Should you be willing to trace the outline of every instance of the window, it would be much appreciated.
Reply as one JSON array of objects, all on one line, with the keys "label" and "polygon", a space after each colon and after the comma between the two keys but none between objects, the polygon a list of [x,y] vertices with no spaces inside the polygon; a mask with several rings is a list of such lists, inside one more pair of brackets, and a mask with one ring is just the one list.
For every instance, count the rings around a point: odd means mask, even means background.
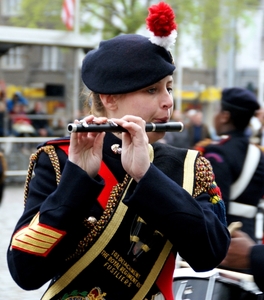
[{"label": "window", "polygon": [[21,0],[4,0],[0,1],[2,5],[2,14],[6,16],[11,16],[18,15],[19,10],[20,6]]},{"label": "window", "polygon": [[46,46],[42,47],[42,69],[45,70],[57,71],[62,69],[63,67],[63,54],[58,47],[53,46],[49,47],[50,46]]},{"label": "window", "polygon": [[24,47],[13,47],[15,48],[10,48],[7,54],[3,55],[0,60],[1,66],[4,69],[22,69],[24,64],[23,57],[24,51]]}]

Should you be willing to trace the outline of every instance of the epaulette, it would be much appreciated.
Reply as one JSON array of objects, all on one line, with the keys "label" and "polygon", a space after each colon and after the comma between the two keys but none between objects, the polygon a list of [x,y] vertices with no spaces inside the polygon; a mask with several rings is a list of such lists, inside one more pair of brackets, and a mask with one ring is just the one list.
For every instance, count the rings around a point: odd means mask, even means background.
[{"label": "epaulette", "polygon": [[39,148],[46,145],[55,145],[53,146],[58,145],[69,144],[70,140],[70,138],[68,137],[61,137],[63,138],[58,138],[49,140],[39,145],[38,144],[38,148]]},{"label": "epaulette", "polygon": [[60,138],[49,140],[39,145],[38,144],[37,150],[36,152],[31,154],[28,169],[27,175],[24,187],[24,204],[25,206],[27,200],[29,188],[29,184],[32,178],[35,165],[37,163],[40,153],[44,152],[48,155],[53,166],[55,171],[57,184],[59,184],[61,175],[59,160],[55,150],[55,146],[59,147],[61,149],[68,155],[68,150],[70,142],[70,138],[68,137]]},{"label": "epaulette", "polygon": [[59,138],[47,141],[44,143],[43,143],[38,146],[38,149],[40,149],[46,146],[51,146],[58,147],[62,150],[68,155],[68,150],[70,142],[70,138],[68,137],[62,137],[64,138]]}]

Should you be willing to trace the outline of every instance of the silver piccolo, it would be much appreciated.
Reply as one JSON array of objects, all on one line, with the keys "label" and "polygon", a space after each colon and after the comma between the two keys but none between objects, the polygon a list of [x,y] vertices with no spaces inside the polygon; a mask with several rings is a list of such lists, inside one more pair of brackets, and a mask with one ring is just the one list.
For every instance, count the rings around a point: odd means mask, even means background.
[{"label": "silver piccolo", "polygon": [[[120,126],[116,124],[111,123],[101,124],[86,124],[88,125],[84,126],[81,124],[69,123],[67,127],[67,129],[69,133],[76,132],[127,132],[127,130]],[[166,123],[146,123],[145,131],[148,132],[180,132],[183,130],[184,126],[182,122],[170,122]]]}]

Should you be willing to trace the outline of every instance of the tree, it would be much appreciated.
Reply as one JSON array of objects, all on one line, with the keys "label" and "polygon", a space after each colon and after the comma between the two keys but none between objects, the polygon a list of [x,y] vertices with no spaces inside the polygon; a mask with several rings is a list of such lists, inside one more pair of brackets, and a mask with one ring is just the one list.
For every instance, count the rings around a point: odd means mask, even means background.
[{"label": "tree", "polygon": [[[175,12],[178,25],[178,37],[177,46],[180,42],[181,36],[187,34],[193,37],[195,44],[194,46],[202,49],[204,63],[205,67],[214,67],[216,63],[216,52],[219,45],[219,41],[232,30],[232,21],[240,19],[244,21],[245,27],[253,21],[248,19],[246,12],[250,10],[256,10],[259,5],[259,0],[178,0],[176,1],[168,0]],[[92,34],[101,32],[104,40],[112,37],[121,33],[134,33],[142,27],[148,12],[147,8],[152,4],[158,2],[149,0],[82,0],[81,3],[80,25],[81,31]],[[37,1],[33,0],[21,0],[21,4],[20,17],[10,19],[14,25],[35,28],[46,28],[63,29],[64,27],[60,18],[62,1],[46,0]],[[229,45],[224,43],[224,48],[228,49]],[[239,44],[238,38],[236,43]]]}]

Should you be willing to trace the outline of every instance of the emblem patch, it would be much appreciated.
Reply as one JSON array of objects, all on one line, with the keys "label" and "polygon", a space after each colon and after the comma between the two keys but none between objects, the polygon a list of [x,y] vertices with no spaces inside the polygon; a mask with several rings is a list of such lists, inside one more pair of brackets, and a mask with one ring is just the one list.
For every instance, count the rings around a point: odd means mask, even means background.
[{"label": "emblem patch", "polygon": [[70,294],[66,293],[61,299],[62,300],[107,300],[103,297],[106,296],[106,293],[102,293],[101,289],[99,287],[95,287],[88,293],[87,291],[79,292],[76,290],[72,291]]}]

